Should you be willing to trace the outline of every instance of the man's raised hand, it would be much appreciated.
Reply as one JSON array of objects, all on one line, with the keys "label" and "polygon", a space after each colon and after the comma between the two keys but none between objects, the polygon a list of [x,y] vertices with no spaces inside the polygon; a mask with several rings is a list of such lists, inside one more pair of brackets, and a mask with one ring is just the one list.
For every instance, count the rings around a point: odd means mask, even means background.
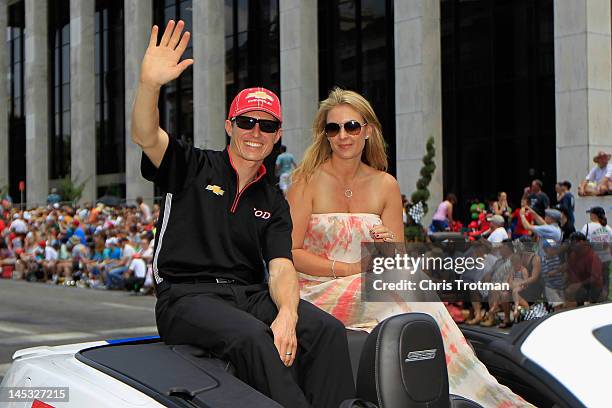
[{"label": "man's raised hand", "polygon": [[181,20],[176,24],[174,20],[169,20],[158,46],[157,44],[158,34],[158,28],[155,24],[151,31],[150,41],[144,57],[141,69],[140,81],[151,86],[159,87],[175,79],[187,68],[193,63],[193,59],[180,60],[188,44],[190,36],[189,32],[182,33],[185,23]]}]

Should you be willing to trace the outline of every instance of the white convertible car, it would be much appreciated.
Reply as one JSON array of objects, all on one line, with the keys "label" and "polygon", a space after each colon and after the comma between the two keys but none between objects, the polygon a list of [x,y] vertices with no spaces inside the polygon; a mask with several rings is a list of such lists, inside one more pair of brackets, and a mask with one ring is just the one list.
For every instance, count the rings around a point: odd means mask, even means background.
[{"label": "white convertible car", "polygon": [[[234,377],[231,364],[212,357],[204,350],[189,346],[167,346],[156,337],[101,341],[53,347],[37,347],[16,351],[12,365],[2,382],[2,407],[153,407],[158,406],[181,407],[279,407],[276,403]],[[475,327],[461,327],[480,358],[498,380],[538,407],[612,407],[612,395],[609,388],[612,371],[612,302],[552,314],[542,319],[519,323],[507,334]],[[439,329],[431,317],[417,312],[393,317],[381,323],[371,335],[359,332],[349,332],[349,341],[358,396],[379,406],[395,408],[422,407],[479,407],[477,403],[449,394],[445,361]],[[9,398],[8,391],[17,389],[6,387],[24,387],[26,391],[61,387],[68,392],[63,401],[30,394],[28,398],[21,388],[21,398]]]}]

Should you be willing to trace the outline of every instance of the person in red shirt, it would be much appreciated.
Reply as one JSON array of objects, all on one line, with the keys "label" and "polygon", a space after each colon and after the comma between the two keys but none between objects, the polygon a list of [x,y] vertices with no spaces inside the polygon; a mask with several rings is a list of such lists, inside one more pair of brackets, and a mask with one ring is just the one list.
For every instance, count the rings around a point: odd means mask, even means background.
[{"label": "person in red shirt", "polygon": [[[515,209],[510,218],[510,223],[512,226],[512,239],[517,239],[523,236],[530,236],[531,232],[525,228],[522,222],[520,215],[520,209],[524,207],[528,206],[528,200],[525,196],[521,200],[521,204],[520,208]],[[530,212],[526,212],[525,214],[526,220],[533,224],[533,214]]]},{"label": "person in red shirt", "polygon": [[566,274],[567,279],[565,293],[566,307],[572,307],[583,305],[585,301],[595,302],[599,299],[603,286],[602,263],[597,255],[587,240],[586,236],[580,232],[575,232],[570,235],[570,245],[567,257]]}]

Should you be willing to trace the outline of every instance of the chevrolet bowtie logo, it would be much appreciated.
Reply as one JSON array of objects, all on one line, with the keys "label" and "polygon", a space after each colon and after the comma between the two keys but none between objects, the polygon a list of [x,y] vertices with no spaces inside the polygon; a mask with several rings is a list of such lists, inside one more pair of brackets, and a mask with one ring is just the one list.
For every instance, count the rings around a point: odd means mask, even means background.
[{"label": "chevrolet bowtie logo", "polygon": [[224,194],[224,190],[220,189],[222,188],[216,185],[208,185],[205,189],[211,191],[215,194],[221,196]]}]

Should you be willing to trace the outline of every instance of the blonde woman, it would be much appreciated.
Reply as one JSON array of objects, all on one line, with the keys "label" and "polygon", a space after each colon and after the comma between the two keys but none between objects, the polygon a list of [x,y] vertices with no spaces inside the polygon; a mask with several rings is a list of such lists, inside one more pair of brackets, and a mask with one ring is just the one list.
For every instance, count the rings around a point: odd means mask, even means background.
[{"label": "blonde woman", "polygon": [[295,267],[300,273],[301,297],[340,319],[349,328],[370,331],[382,320],[396,314],[414,311],[428,313],[436,319],[444,340],[451,392],[474,400],[487,407],[516,407],[529,405],[505,387],[498,384],[475,355],[444,306],[439,302],[420,303],[402,302],[361,302],[360,243],[366,241],[403,242],[402,202],[398,182],[387,172],[387,157],[380,123],[368,101],[355,92],[335,88],[321,104],[314,120],[312,145],[307,149],[303,161],[293,174],[293,183],[288,195],[293,223],[293,255]]}]

